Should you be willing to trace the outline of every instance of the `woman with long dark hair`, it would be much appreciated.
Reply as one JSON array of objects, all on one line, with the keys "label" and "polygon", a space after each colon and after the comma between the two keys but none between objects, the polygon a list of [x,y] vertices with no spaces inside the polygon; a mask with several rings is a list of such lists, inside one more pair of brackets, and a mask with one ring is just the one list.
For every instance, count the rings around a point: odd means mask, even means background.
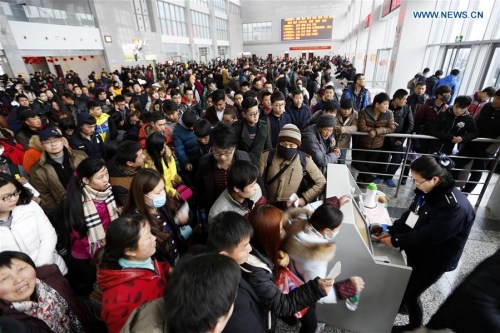
[{"label": "woman with long dark hair", "polygon": [[165,186],[165,190],[170,198],[178,198],[178,194],[173,185],[181,183],[181,179],[178,175],[175,160],[171,148],[166,143],[165,137],[159,133],[153,133],[146,139],[146,150],[144,167],[153,169],[159,172],[162,176]]},{"label": "woman with long dark hair", "polygon": [[409,324],[404,326],[393,326],[393,332],[401,332],[419,327],[423,322],[423,313],[419,299],[420,295],[440,278],[445,272],[454,270],[457,266],[475,218],[475,212],[469,201],[455,186],[455,182],[449,172],[453,168],[454,162],[442,153],[436,153],[432,156],[423,156],[414,161],[411,165],[411,175],[416,186],[415,197],[409,208],[394,224],[387,233],[380,236],[380,241],[389,248],[398,248],[405,251],[408,265],[412,267],[412,272],[402,302],[401,311],[405,306],[409,315]]},{"label": "woman with long dark hair", "polygon": [[166,195],[164,182],[160,174],[156,170],[146,168],[138,171],[133,180],[123,209],[123,213],[136,211],[144,215],[150,223],[152,233],[157,237],[157,250],[155,256],[159,261],[168,262],[173,266],[179,258],[181,254],[185,252],[187,246],[186,241],[188,236],[181,233],[181,227],[188,223],[188,214],[178,211],[172,200],[168,200]]},{"label": "woman with long dark hair", "polygon": [[76,292],[81,295],[88,295],[93,289],[93,283],[95,279],[95,268],[90,262],[98,248],[104,245],[106,232],[111,221],[115,220],[119,214],[109,181],[109,173],[102,159],[88,158],[80,163],[68,186],[67,194],[64,204],[64,214],[67,232],[69,236],[69,257],[68,261],[70,274],[69,280]]}]

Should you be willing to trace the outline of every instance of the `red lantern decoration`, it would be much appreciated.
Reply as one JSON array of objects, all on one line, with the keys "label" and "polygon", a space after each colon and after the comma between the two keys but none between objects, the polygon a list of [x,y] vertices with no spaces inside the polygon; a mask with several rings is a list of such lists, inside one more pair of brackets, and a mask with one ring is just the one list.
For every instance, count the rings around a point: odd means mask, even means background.
[{"label": "red lantern decoration", "polygon": [[66,61],[67,61],[67,58],[64,58],[61,60]]},{"label": "red lantern decoration", "polygon": [[83,57],[83,61],[86,61],[88,59],[84,58]]},{"label": "red lantern decoration", "polygon": [[82,59],[82,56],[78,56],[79,59]]},{"label": "red lantern decoration", "polygon": [[53,63],[54,61],[51,59],[47,59],[48,64],[49,63]]},{"label": "red lantern decoration", "polygon": [[71,59],[73,62],[74,58],[75,57],[70,57],[70,61]]},{"label": "red lantern decoration", "polygon": [[92,59],[95,57],[92,55],[89,57]]},{"label": "red lantern decoration", "polygon": [[56,61],[56,62],[60,60],[57,58],[55,58],[54,61]]}]

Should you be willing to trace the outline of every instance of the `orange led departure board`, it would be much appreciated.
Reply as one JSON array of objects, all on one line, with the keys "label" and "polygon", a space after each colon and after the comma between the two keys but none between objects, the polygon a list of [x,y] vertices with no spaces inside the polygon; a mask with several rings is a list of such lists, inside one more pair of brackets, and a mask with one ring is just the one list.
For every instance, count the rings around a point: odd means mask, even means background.
[{"label": "orange led departure board", "polygon": [[287,18],[281,20],[281,40],[284,41],[311,40],[320,40],[331,39],[332,37],[333,16],[313,16],[309,17]]}]

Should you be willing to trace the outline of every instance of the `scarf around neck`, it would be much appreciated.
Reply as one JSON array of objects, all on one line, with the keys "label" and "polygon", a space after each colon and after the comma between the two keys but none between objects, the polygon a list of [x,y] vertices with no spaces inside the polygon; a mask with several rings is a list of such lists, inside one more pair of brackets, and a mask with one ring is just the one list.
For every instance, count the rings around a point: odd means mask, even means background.
[{"label": "scarf around neck", "polygon": [[110,218],[110,222],[119,217],[118,216],[118,211],[114,197],[110,185],[105,191],[98,191],[92,188],[88,185],[84,185],[83,190],[83,206],[85,222],[88,229],[87,235],[88,237],[90,254],[93,256],[97,249],[101,247],[102,243],[105,238],[105,232],[102,224],[101,219],[95,206],[94,201],[105,202]]},{"label": "scarf around neck", "polygon": [[80,332],[84,332],[83,327],[76,315],[69,307],[67,302],[58,292],[42,281],[36,278],[35,292],[36,300],[34,301],[13,302],[12,305],[16,310],[41,320],[55,333]]}]

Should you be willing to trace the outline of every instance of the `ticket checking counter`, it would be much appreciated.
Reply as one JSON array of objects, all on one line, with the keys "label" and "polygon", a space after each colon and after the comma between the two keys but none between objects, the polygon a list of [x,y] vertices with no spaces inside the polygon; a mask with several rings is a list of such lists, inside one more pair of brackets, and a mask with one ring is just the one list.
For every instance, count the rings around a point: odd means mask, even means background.
[{"label": "ticket checking counter", "polygon": [[338,260],[342,265],[341,275],[335,280],[340,281],[353,276],[361,276],[365,282],[365,288],[361,294],[357,310],[353,311],[348,310],[344,301],[334,304],[317,304],[317,313],[318,321],[327,323],[333,326],[361,333],[386,333],[390,332],[411,273],[411,268],[407,266],[401,253],[395,249],[389,249],[379,243],[371,242],[369,233],[367,220],[371,223],[377,223],[392,224],[384,204],[380,204],[371,211],[365,207],[367,219],[360,208],[359,199],[362,193],[357,186],[347,166],[338,164],[328,164],[326,197],[339,196],[351,193],[354,199],[341,207],[344,217],[341,229],[335,240],[337,247],[334,259],[329,263],[328,272]]}]

